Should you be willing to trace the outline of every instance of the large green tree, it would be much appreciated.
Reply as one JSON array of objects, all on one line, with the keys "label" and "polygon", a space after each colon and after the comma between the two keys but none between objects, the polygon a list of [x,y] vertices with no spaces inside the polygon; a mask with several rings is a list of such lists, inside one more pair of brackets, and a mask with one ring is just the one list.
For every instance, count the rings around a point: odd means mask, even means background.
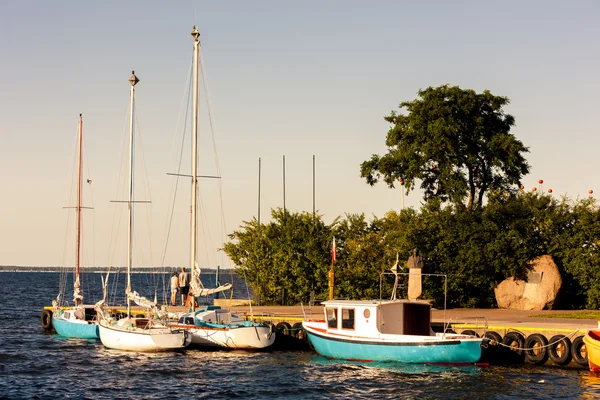
[{"label": "large green tree", "polygon": [[492,95],[487,89],[482,93],[456,86],[445,85],[418,91],[418,99],[401,103],[399,107],[407,110],[406,114],[394,112],[384,118],[391,124],[386,140],[388,153],[382,156],[376,155],[361,164],[361,176],[372,186],[382,178],[391,188],[401,179],[408,193],[414,189],[419,179],[426,199],[435,198],[457,204],[465,202],[468,210],[482,205],[485,194],[491,190],[517,190],[521,178],[529,172],[529,166],[522,154],[529,151],[510,131],[515,122],[514,117],[504,112],[503,107],[509,103],[509,98]]}]

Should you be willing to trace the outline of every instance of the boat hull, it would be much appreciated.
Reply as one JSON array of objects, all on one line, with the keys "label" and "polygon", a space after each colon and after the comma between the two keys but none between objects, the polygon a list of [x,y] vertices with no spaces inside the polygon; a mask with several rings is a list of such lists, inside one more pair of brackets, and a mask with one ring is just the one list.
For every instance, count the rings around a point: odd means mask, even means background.
[{"label": "boat hull", "polygon": [[596,330],[591,330],[587,332],[583,339],[586,346],[589,367],[590,371],[596,373],[600,373],[600,329]]},{"label": "boat hull", "polygon": [[58,335],[69,338],[92,339],[99,339],[99,331],[98,324],[94,322],[79,320],[70,320],[62,318],[59,316],[52,316],[52,324]]},{"label": "boat hull", "polygon": [[183,349],[191,343],[191,335],[183,330],[175,330],[167,327],[153,328],[138,328],[134,326],[121,326],[104,322],[99,323],[99,336],[104,346],[111,349],[130,351],[147,352],[155,352],[177,350]]},{"label": "boat hull", "polygon": [[271,332],[270,327],[262,326],[247,326],[225,327],[203,327],[188,325],[177,324],[172,326],[190,331],[191,337],[191,345],[197,347],[237,349],[245,349],[249,350],[256,349],[263,349],[272,345],[275,340],[275,334]]},{"label": "boat hull", "polygon": [[305,322],[303,325],[309,340],[317,353],[326,357],[340,359],[362,361],[394,361],[408,363],[468,364],[478,362],[482,354],[482,339],[446,339],[431,337],[415,337],[412,341],[391,339],[381,340],[370,338],[329,334],[325,331],[313,328]]}]

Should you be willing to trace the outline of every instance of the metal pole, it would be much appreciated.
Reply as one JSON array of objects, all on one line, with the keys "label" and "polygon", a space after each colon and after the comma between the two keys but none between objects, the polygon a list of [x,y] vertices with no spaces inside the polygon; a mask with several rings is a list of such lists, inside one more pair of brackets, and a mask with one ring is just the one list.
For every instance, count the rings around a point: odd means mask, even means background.
[{"label": "metal pole", "polygon": [[317,222],[316,221],[315,208],[315,155],[313,155],[313,223]]},{"label": "metal pole", "polygon": [[[135,86],[139,81],[133,70],[129,81],[131,85],[130,90],[130,104],[129,127],[129,145],[130,149],[129,160],[129,187],[128,210],[128,217],[129,221],[128,230],[127,267],[127,286],[126,293],[128,294],[131,290],[131,277],[132,257],[133,235],[133,224],[134,212],[133,207],[134,185],[134,102]],[[131,315],[131,310],[130,312],[131,302],[128,295],[127,297],[127,313],[129,318]]]},{"label": "metal pole", "polygon": [[260,229],[261,213],[261,159],[259,156],[258,163],[258,229]]},{"label": "metal pole", "polygon": [[283,155],[283,203],[284,219],[286,215],[286,206],[285,197],[286,193],[285,186],[285,155]]}]

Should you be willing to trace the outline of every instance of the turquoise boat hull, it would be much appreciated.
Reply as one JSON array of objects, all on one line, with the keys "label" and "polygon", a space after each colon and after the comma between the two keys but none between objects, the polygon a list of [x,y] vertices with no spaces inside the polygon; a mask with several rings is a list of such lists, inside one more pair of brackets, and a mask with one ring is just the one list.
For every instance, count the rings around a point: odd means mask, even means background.
[{"label": "turquoise boat hull", "polygon": [[423,343],[415,342],[408,343],[396,342],[377,343],[370,341],[363,341],[354,339],[334,338],[308,331],[308,337],[316,352],[325,357],[340,359],[362,361],[392,361],[410,363],[470,364],[478,362],[482,354],[481,340],[442,340]]},{"label": "turquoise boat hull", "polygon": [[60,318],[53,316],[52,321],[53,326],[58,335],[65,337],[71,338],[90,339],[99,339],[99,328],[97,323],[81,323],[73,322]]}]

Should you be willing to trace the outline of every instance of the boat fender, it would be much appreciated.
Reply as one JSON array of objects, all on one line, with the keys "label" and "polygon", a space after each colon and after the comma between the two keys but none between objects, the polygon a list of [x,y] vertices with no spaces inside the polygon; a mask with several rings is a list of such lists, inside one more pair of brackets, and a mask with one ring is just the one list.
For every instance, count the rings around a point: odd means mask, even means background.
[{"label": "boat fender", "polygon": [[41,315],[41,324],[43,329],[47,331],[51,331],[53,327],[52,324],[52,311],[48,310],[44,310]]},{"label": "boat fender", "polygon": [[475,331],[471,330],[465,330],[460,333],[463,335],[467,335],[477,337],[479,337]]},{"label": "boat fender", "polygon": [[524,354],[523,348],[524,350],[525,339],[523,335],[515,331],[511,331],[506,334],[502,340],[502,344],[507,346],[518,355],[520,356]]},{"label": "boat fender", "polygon": [[484,338],[486,338],[490,341],[492,345],[495,345],[502,342],[502,338],[501,335],[494,331],[488,331],[484,333]]},{"label": "boat fender", "polygon": [[289,335],[291,330],[291,326],[289,323],[282,321],[284,322],[279,322],[276,326],[275,332],[283,334],[288,335]]},{"label": "boat fender", "polygon": [[572,360],[571,347],[572,344],[569,338],[563,335],[554,335],[549,341],[549,346],[548,351],[550,359],[556,364],[562,366],[569,364]]},{"label": "boat fender", "polygon": [[545,363],[548,359],[549,355],[548,348],[548,341],[545,336],[537,333],[535,333],[528,336],[525,341],[525,354],[527,359],[532,363],[536,365],[541,365]]},{"label": "boat fender", "polygon": [[572,342],[571,347],[571,351],[572,357],[575,362],[581,366],[588,367],[588,362],[587,353],[585,349],[585,344],[583,341],[583,336],[577,336]]}]

